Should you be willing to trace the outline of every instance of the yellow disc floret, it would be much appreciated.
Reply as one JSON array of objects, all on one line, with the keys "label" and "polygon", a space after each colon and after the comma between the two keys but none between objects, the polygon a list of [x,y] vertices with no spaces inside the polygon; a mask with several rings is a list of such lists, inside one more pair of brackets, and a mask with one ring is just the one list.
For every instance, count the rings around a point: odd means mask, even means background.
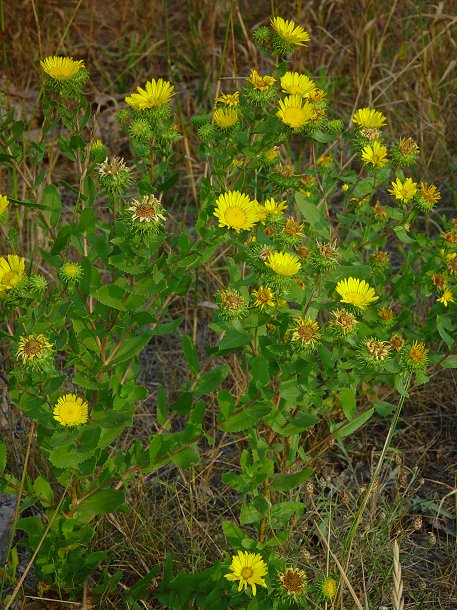
[{"label": "yellow disc floret", "polygon": [[299,129],[314,118],[314,108],[308,101],[304,102],[302,97],[296,94],[288,96],[279,102],[279,109],[276,113],[283,123],[294,129]]},{"label": "yellow disc floret", "polygon": [[88,418],[88,403],[81,398],[76,396],[75,394],[70,393],[60,397],[54,407],[53,412],[54,419],[64,426],[75,426],[87,422]]},{"label": "yellow disc floret", "polygon": [[227,227],[234,230],[239,233],[242,230],[250,230],[256,223],[259,219],[257,202],[250,199],[249,196],[238,191],[232,191],[221,194],[216,201],[216,205],[214,215],[218,218],[220,227]]}]

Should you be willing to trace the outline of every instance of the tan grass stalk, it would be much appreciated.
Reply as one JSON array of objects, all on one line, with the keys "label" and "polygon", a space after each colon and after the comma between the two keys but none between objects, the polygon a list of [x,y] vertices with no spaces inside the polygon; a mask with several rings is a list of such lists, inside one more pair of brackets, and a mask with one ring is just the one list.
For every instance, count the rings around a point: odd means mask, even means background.
[{"label": "tan grass stalk", "polygon": [[402,579],[399,546],[396,538],[393,542],[393,590],[392,594],[393,610],[404,610],[403,587],[403,583]]}]

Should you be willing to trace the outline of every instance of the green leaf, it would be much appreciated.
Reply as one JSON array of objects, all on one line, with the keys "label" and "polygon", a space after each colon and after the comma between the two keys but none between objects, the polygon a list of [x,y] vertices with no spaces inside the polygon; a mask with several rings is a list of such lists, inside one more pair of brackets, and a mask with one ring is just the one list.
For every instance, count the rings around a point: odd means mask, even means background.
[{"label": "green leaf", "polygon": [[457,368],[457,355],[451,355],[444,360],[441,365],[442,368],[449,369]]},{"label": "green leaf", "polygon": [[335,438],[343,438],[354,432],[366,423],[372,416],[374,412],[374,406],[367,411],[363,413],[337,431],[335,433]]},{"label": "green leaf", "polygon": [[295,514],[300,514],[303,512],[304,506],[302,502],[290,501],[286,501],[275,504],[271,507],[270,514],[271,519],[275,519],[287,521]]},{"label": "green leaf", "polygon": [[44,208],[45,212],[44,213],[52,227],[56,226],[59,220],[61,213],[62,207],[62,203],[60,193],[58,189],[55,185],[51,184],[46,186],[43,192],[41,203]]},{"label": "green leaf", "polygon": [[111,366],[117,365],[138,355],[146,346],[149,342],[152,335],[152,331],[143,331],[142,334],[132,337],[124,341],[124,342],[116,353],[111,362]]},{"label": "green leaf", "polygon": [[355,414],[356,410],[356,394],[353,388],[344,388],[340,391],[339,396],[341,404],[344,414],[348,420],[352,420]]},{"label": "green leaf", "polygon": [[174,464],[180,468],[188,468],[195,464],[200,463],[200,457],[195,448],[190,447],[186,447],[170,457]]},{"label": "green leaf", "polygon": [[378,403],[374,405],[374,407],[376,411],[380,416],[385,417],[395,410],[396,409],[396,405],[394,405],[386,401],[382,401]]},{"label": "green leaf", "polygon": [[454,343],[454,339],[449,335],[447,331],[453,332],[454,328],[452,321],[448,318],[441,315],[436,315],[436,323],[438,331],[443,340],[447,343],[448,346],[452,346]]},{"label": "green leaf", "polygon": [[230,328],[227,332],[223,338],[220,342],[218,346],[219,351],[223,351],[236,349],[241,347],[246,344],[251,340],[251,336],[240,332],[234,328]]},{"label": "green leaf", "polygon": [[244,533],[239,526],[238,526],[233,522],[226,520],[222,521],[222,528],[224,535],[231,546],[235,549],[242,548],[242,543],[247,537]]},{"label": "green leaf", "polygon": [[79,464],[91,458],[94,452],[92,451],[86,453],[80,452],[73,447],[68,447],[68,445],[63,445],[52,449],[49,458],[53,465],[58,468],[68,468]]},{"label": "green leaf", "polygon": [[298,412],[291,421],[287,423],[285,427],[282,428],[282,435],[287,437],[301,432],[311,427],[319,422],[319,418],[314,415],[301,412]]},{"label": "green leaf", "polygon": [[196,396],[204,395],[208,394],[216,389],[224,380],[228,374],[229,370],[228,365],[224,364],[216,367],[207,373],[201,376],[192,392]]},{"label": "green leaf", "polygon": [[304,218],[311,226],[317,234],[329,240],[329,231],[323,208],[319,208],[312,202],[308,200],[305,196],[300,193],[295,193],[295,197],[298,207]]},{"label": "green leaf", "polygon": [[271,482],[270,489],[274,491],[287,491],[292,489],[296,487],[311,477],[313,472],[313,469],[309,467],[305,467],[301,471],[294,473],[286,474],[282,474],[275,477]]},{"label": "green leaf", "polygon": [[96,218],[92,208],[87,207],[81,212],[80,217],[78,228],[78,233],[93,233],[95,229]]},{"label": "green leaf", "polygon": [[[157,401],[156,412],[157,420],[160,426],[164,426],[169,417],[168,404],[168,400],[165,388],[163,384],[160,384],[157,391]],[[167,428],[170,428],[170,423],[168,423]]]},{"label": "green leaf", "polygon": [[54,255],[58,254],[64,250],[67,246],[69,242],[71,235],[72,230],[71,225],[64,225],[60,230],[53,245],[51,250],[51,254]]},{"label": "green leaf", "polygon": [[193,342],[192,337],[185,335],[181,335],[181,341],[184,355],[187,363],[191,371],[194,375],[198,375],[200,368],[200,363],[198,355]]},{"label": "green leaf", "polygon": [[47,480],[43,476],[38,476],[36,480],[34,481],[33,486],[34,493],[38,496],[41,503],[45,506],[51,506],[54,501],[54,495],[51,487]]},{"label": "green leaf", "polygon": [[71,504],[69,509],[78,514],[78,516],[84,519],[89,519],[94,516],[107,514],[113,512],[124,503],[125,499],[124,493],[118,490],[109,489],[97,491],[78,504]]}]

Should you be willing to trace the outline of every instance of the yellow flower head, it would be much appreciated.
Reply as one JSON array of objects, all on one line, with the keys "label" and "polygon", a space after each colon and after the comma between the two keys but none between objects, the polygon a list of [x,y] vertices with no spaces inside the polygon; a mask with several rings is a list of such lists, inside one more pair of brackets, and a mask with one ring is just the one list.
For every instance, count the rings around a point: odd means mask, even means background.
[{"label": "yellow flower head", "polygon": [[454,303],[455,301],[453,297],[452,291],[450,289],[446,289],[441,296],[437,300],[437,301],[442,303],[445,307],[447,307],[449,303]]},{"label": "yellow flower head", "polygon": [[162,106],[168,103],[174,94],[174,86],[169,82],[159,78],[158,80],[154,79],[145,83],[145,88],[137,87],[137,92],[125,98],[125,102],[135,110],[143,110]]},{"label": "yellow flower head", "polygon": [[433,205],[441,199],[441,195],[436,186],[433,184],[428,185],[428,184],[421,181],[420,184],[420,196],[426,201]]},{"label": "yellow flower head", "polygon": [[341,297],[341,302],[350,304],[362,310],[366,308],[370,303],[375,301],[379,298],[375,293],[374,289],[370,287],[368,283],[363,280],[351,277],[340,281],[336,286],[336,290]]},{"label": "yellow flower head", "polygon": [[163,213],[164,211],[158,199],[153,195],[145,195],[139,200],[132,200],[127,209],[130,214],[131,219],[135,222],[159,225],[166,219]]},{"label": "yellow flower head", "polygon": [[296,94],[288,96],[279,102],[279,109],[276,114],[281,119],[283,123],[294,129],[299,129],[314,118],[314,107],[307,101],[304,102],[302,97]]},{"label": "yellow flower head", "polygon": [[222,93],[216,98],[215,99],[215,103],[221,103],[225,105],[225,106],[234,107],[239,105],[239,91],[235,91],[234,93],[228,94]]},{"label": "yellow flower head", "polygon": [[403,202],[408,202],[413,198],[417,191],[417,183],[413,182],[412,178],[406,178],[403,183],[398,177],[396,181],[391,183],[393,188],[387,191],[397,199]]},{"label": "yellow flower head", "polygon": [[52,349],[52,345],[43,334],[34,335],[33,333],[29,335],[20,337],[16,354],[17,360],[22,359],[22,363],[25,364],[31,363],[36,359],[41,359]]},{"label": "yellow flower head", "polygon": [[302,348],[314,349],[322,337],[322,335],[319,331],[318,323],[313,321],[309,316],[307,319],[299,317],[296,321],[296,327],[292,333],[291,340],[294,341],[300,342]]},{"label": "yellow flower head", "polygon": [[288,207],[286,201],[276,202],[273,198],[269,198],[271,199],[266,200],[263,207],[265,211],[266,217],[282,217],[285,209]]},{"label": "yellow flower head", "polygon": [[370,163],[375,168],[381,169],[388,162],[387,155],[387,148],[378,141],[374,141],[372,145],[369,145],[363,148],[362,155],[362,159],[366,164]]},{"label": "yellow flower head", "polygon": [[8,255],[7,259],[3,258],[0,258],[0,294],[15,288],[19,283],[24,275],[25,267],[25,259],[16,255]]},{"label": "yellow flower head", "polygon": [[9,205],[9,201],[6,195],[0,195],[0,215],[4,213],[5,212]]},{"label": "yellow flower head", "polygon": [[267,566],[260,554],[251,553],[246,551],[238,551],[238,554],[232,557],[232,562],[230,566],[230,573],[225,575],[225,578],[230,581],[239,581],[238,591],[245,590],[250,586],[255,597],[256,593],[256,585],[267,587],[263,577],[267,574]]},{"label": "yellow flower head", "polygon": [[254,306],[259,307],[262,311],[266,307],[275,307],[274,296],[274,292],[267,286],[261,285],[258,290],[253,290],[252,293],[255,298]]},{"label": "yellow flower head", "polygon": [[251,84],[254,89],[258,90],[263,91],[271,87],[277,80],[273,77],[268,75],[262,76],[254,69],[251,69],[251,74],[246,80]]},{"label": "yellow flower head", "polygon": [[370,129],[378,129],[384,126],[386,122],[386,118],[381,112],[374,109],[368,108],[364,108],[356,111],[352,119],[352,122],[362,127]]},{"label": "yellow flower head", "polygon": [[221,194],[216,201],[216,205],[214,215],[218,218],[220,227],[227,227],[234,230],[238,233],[242,230],[250,230],[256,223],[259,219],[258,210],[258,205],[256,201],[251,201],[247,195],[237,191],[232,191]]},{"label": "yellow flower head", "polygon": [[278,578],[281,584],[282,596],[285,600],[292,599],[299,604],[300,597],[306,593],[307,585],[307,577],[304,571],[295,567],[286,567],[284,572],[278,573]]},{"label": "yellow flower head", "polygon": [[336,580],[330,577],[325,577],[327,578],[322,579],[319,585],[320,592],[323,599],[327,600],[331,600],[336,596],[337,590],[337,584]]},{"label": "yellow flower head", "polygon": [[302,96],[307,96],[312,90],[316,88],[315,83],[305,75],[296,72],[292,72],[288,71],[281,77],[280,82],[282,90],[287,93],[292,95],[296,94]]},{"label": "yellow flower head", "polygon": [[44,72],[50,76],[53,80],[65,81],[70,79],[76,75],[81,69],[84,69],[84,63],[82,59],[77,61],[67,57],[50,56],[41,61],[40,64]]},{"label": "yellow flower head", "polygon": [[238,119],[238,115],[237,111],[231,108],[217,108],[214,113],[214,123],[219,127],[223,129],[228,129],[232,127],[237,123]]},{"label": "yellow flower head", "polygon": [[271,25],[281,39],[290,44],[298,46],[307,46],[304,44],[310,40],[310,36],[304,29],[302,26],[296,26],[293,20],[285,20],[280,17],[271,18]]},{"label": "yellow flower head", "polygon": [[64,426],[75,426],[87,422],[88,418],[88,403],[81,398],[71,393],[60,397],[54,407],[53,412],[54,419]]},{"label": "yellow flower head", "polygon": [[418,367],[425,367],[427,363],[428,358],[427,354],[429,349],[425,347],[425,342],[415,340],[412,345],[407,352],[407,357],[411,365]]},{"label": "yellow flower head", "polygon": [[102,149],[105,147],[101,139],[94,139],[90,144],[90,151],[94,151]]},{"label": "yellow flower head", "polygon": [[286,252],[274,252],[269,255],[265,264],[269,267],[276,273],[279,275],[289,277],[295,275],[301,269],[301,263],[296,255]]}]

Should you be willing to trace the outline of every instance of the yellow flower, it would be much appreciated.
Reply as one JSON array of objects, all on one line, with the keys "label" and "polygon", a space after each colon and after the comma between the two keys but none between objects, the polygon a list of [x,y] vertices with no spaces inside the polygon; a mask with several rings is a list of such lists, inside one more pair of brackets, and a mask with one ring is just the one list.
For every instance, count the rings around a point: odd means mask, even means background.
[{"label": "yellow flower", "polygon": [[237,123],[238,119],[238,114],[235,109],[229,108],[217,108],[214,113],[214,121],[217,126],[223,129],[227,129],[233,127]]},{"label": "yellow flower", "polygon": [[20,337],[18,348],[16,354],[17,359],[22,359],[23,364],[31,363],[36,359],[40,359],[52,348],[52,344],[46,339],[45,335],[41,334],[36,335],[32,334]]},{"label": "yellow flower", "polygon": [[412,178],[408,178],[403,182],[397,177],[396,181],[391,183],[393,188],[387,191],[397,199],[403,202],[407,202],[413,198],[417,191],[417,183],[413,182]]},{"label": "yellow flower", "polygon": [[174,94],[174,86],[169,82],[159,78],[158,80],[154,79],[146,82],[145,89],[137,86],[137,92],[125,98],[125,102],[135,110],[141,110],[159,107],[168,103]]},{"label": "yellow flower", "polygon": [[4,213],[8,207],[9,203],[8,197],[4,195],[0,195],[0,215]]},{"label": "yellow flower", "polygon": [[336,595],[337,591],[337,585],[336,580],[330,577],[322,579],[318,586],[320,590],[321,595],[325,600],[329,600],[333,599]]},{"label": "yellow flower", "polygon": [[300,270],[301,264],[297,256],[287,252],[274,252],[269,255],[265,264],[269,267],[276,273],[283,276],[293,276]]},{"label": "yellow flower", "polygon": [[267,89],[277,81],[274,77],[268,75],[262,76],[254,69],[251,69],[250,77],[246,79],[249,83],[250,82],[253,88],[259,90],[263,91]]},{"label": "yellow flower", "polygon": [[234,93],[228,94],[222,93],[218,96],[220,97],[215,98],[215,103],[219,103],[218,102],[230,107],[234,107],[239,105],[239,91],[235,91]]},{"label": "yellow flower", "polygon": [[446,289],[443,293],[440,298],[437,299],[438,302],[441,302],[446,308],[448,305],[448,303],[454,303],[455,301],[453,297],[452,291],[450,289]]},{"label": "yellow flower", "polygon": [[54,407],[53,412],[54,419],[64,426],[75,426],[87,422],[88,418],[88,403],[81,398],[71,393],[60,397]]},{"label": "yellow flower", "polygon": [[271,26],[282,39],[287,43],[299,46],[307,46],[304,44],[310,40],[310,36],[304,29],[302,26],[296,26],[293,20],[285,20],[280,17],[271,18]]},{"label": "yellow flower", "polygon": [[286,567],[284,572],[278,573],[278,578],[281,584],[282,594],[283,599],[286,601],[291,598],[296,602],[299,603],[301,596],[306,593],[307,583],[307,577],[304,571],[295,567]]},{"label": "yellow flower", "polygon": [[374,289],[370,287],[368,283],[363,280],[351,277],[340,281],[336,286],[336,290],[341,297],[341,302],[351,304],[358,308],[363,310],[372,302],[378,300],[379,296],[376,296]]},{"label": "yellow flower", "polygon": [[219,220],[219,226],[233,229],[238,233],[242,230],[250,230],[259,219],[257,202],[251,200],[247,195],[237,191],[232,191],[220,195],[216,201],[216,206],[214,214]]},{"label": "yellow flower", "polygon": [[314,116],[314,110],[312,105],[308,102],[303,102],[301,95],[289,95],[284,100],[280,100],[279,105],[279,109],[276,114],[281,119],[283,123],[294,129],[297,129],[302,127],[308,122],[312,120]]},{"label": "yellow flower", "polygon": [[428,184],[421,181],[420,184],[420,196],[426,201],[431,204],[434,204],[441,199],[441,195],[436,186],[433,184],[428,185]]},{"label": "yellow flower", "polygon": [[131,220],[141,223],[157,225],[166,220],[166,219],[162,212],[164,211],[158,199],[153,195],[144,195],[140,201],[134,199],[130,203],[129,207],[127,209],[131,214]]},{"label": "yellow flower", "polygon": [[41,61],[40,64],[45,73],[49,75],[53,79],[61,81],[69,80],[77,74],[80,70],[84,68],[84,62],[81,60],[76,61],[71,58],[66,57],[50,56]]},{"label": "yellow flower", "polygon": [[265,211],[266,217],[277,217],[282,216],[284,211],[287,207],[287,201],[275,202],[274,198],[269,198],[271,199],[266,200],[263,207]]},{"label": "yellow flower", "polygon": [[263,310],[266,307],[274,307],[275,303],[274,302],[274,292],[267,286],[261,285],[258,290],[253,290],[252,293],[256,299],[254,303],[255,306]]},{"label": "yellow flower", "polygon": [[244,551],[238,551],[238,554],[232,557],[232,562],[229,568],[231,572],[224,577],[230,581],[239,581],[238,591],[245,590],[250,586],[255,597],[256,593],[256,585],[267,587],[263,577],[267,574],[267,565],[262,559],[261,555]]},{"label": "yellow flower", "polygon": [[362,159],[366,164],[371,163],[374,167],[378,168],[382,168],[388,161],[387,156],[387,148],[378,141],[374,141],[372,145],[369,145],[363,148],[362,155]]},{"label": "yellow flower", "polygon": [[0,258],[0,294],[12,289],[16,287],[24,275],[25,267],[25,259],[15,255],[8,255],[7,260],[4,257]]},{"label": "yellow flower", "polygon": [[407,352],[406,356],[404,358],[407,364],[412,368],[416,370],[421,370],[426,367],[428,358],[427,354],[429,349],[425,347],[425,342],[415,340],[412,345]]},{"label": "yellow flower", "polygon": [[307,348],[314,349],[322,337],[322,335],[319,331],[318,323],[313,321],[309,316],[307,319],[299,317],[296,321],[296,327],[292,333],[291,340],[300,342],[302,348]]},{"label": "yellow flower", "polygon": [[352,122],[359,125],[359,126],[371,129],[378,129],[384,126],[386,121],[386,117],[379,111],[369,108],[363,108],[356,111],[352,119]]},{"label": "yellow flower", "polygon": [[101,139],[94,139],[90,144],[90,151],[94,151],[99,150],[105,147]]},{"label": "yellow flower", "polygon": [[283,91],[289,94],[296,94],[301,96],[305,96],[311,92],[316,86],[314,82],[305,75],[296,72],[292,72],[288,71],[280,78],[281,87]]}]

